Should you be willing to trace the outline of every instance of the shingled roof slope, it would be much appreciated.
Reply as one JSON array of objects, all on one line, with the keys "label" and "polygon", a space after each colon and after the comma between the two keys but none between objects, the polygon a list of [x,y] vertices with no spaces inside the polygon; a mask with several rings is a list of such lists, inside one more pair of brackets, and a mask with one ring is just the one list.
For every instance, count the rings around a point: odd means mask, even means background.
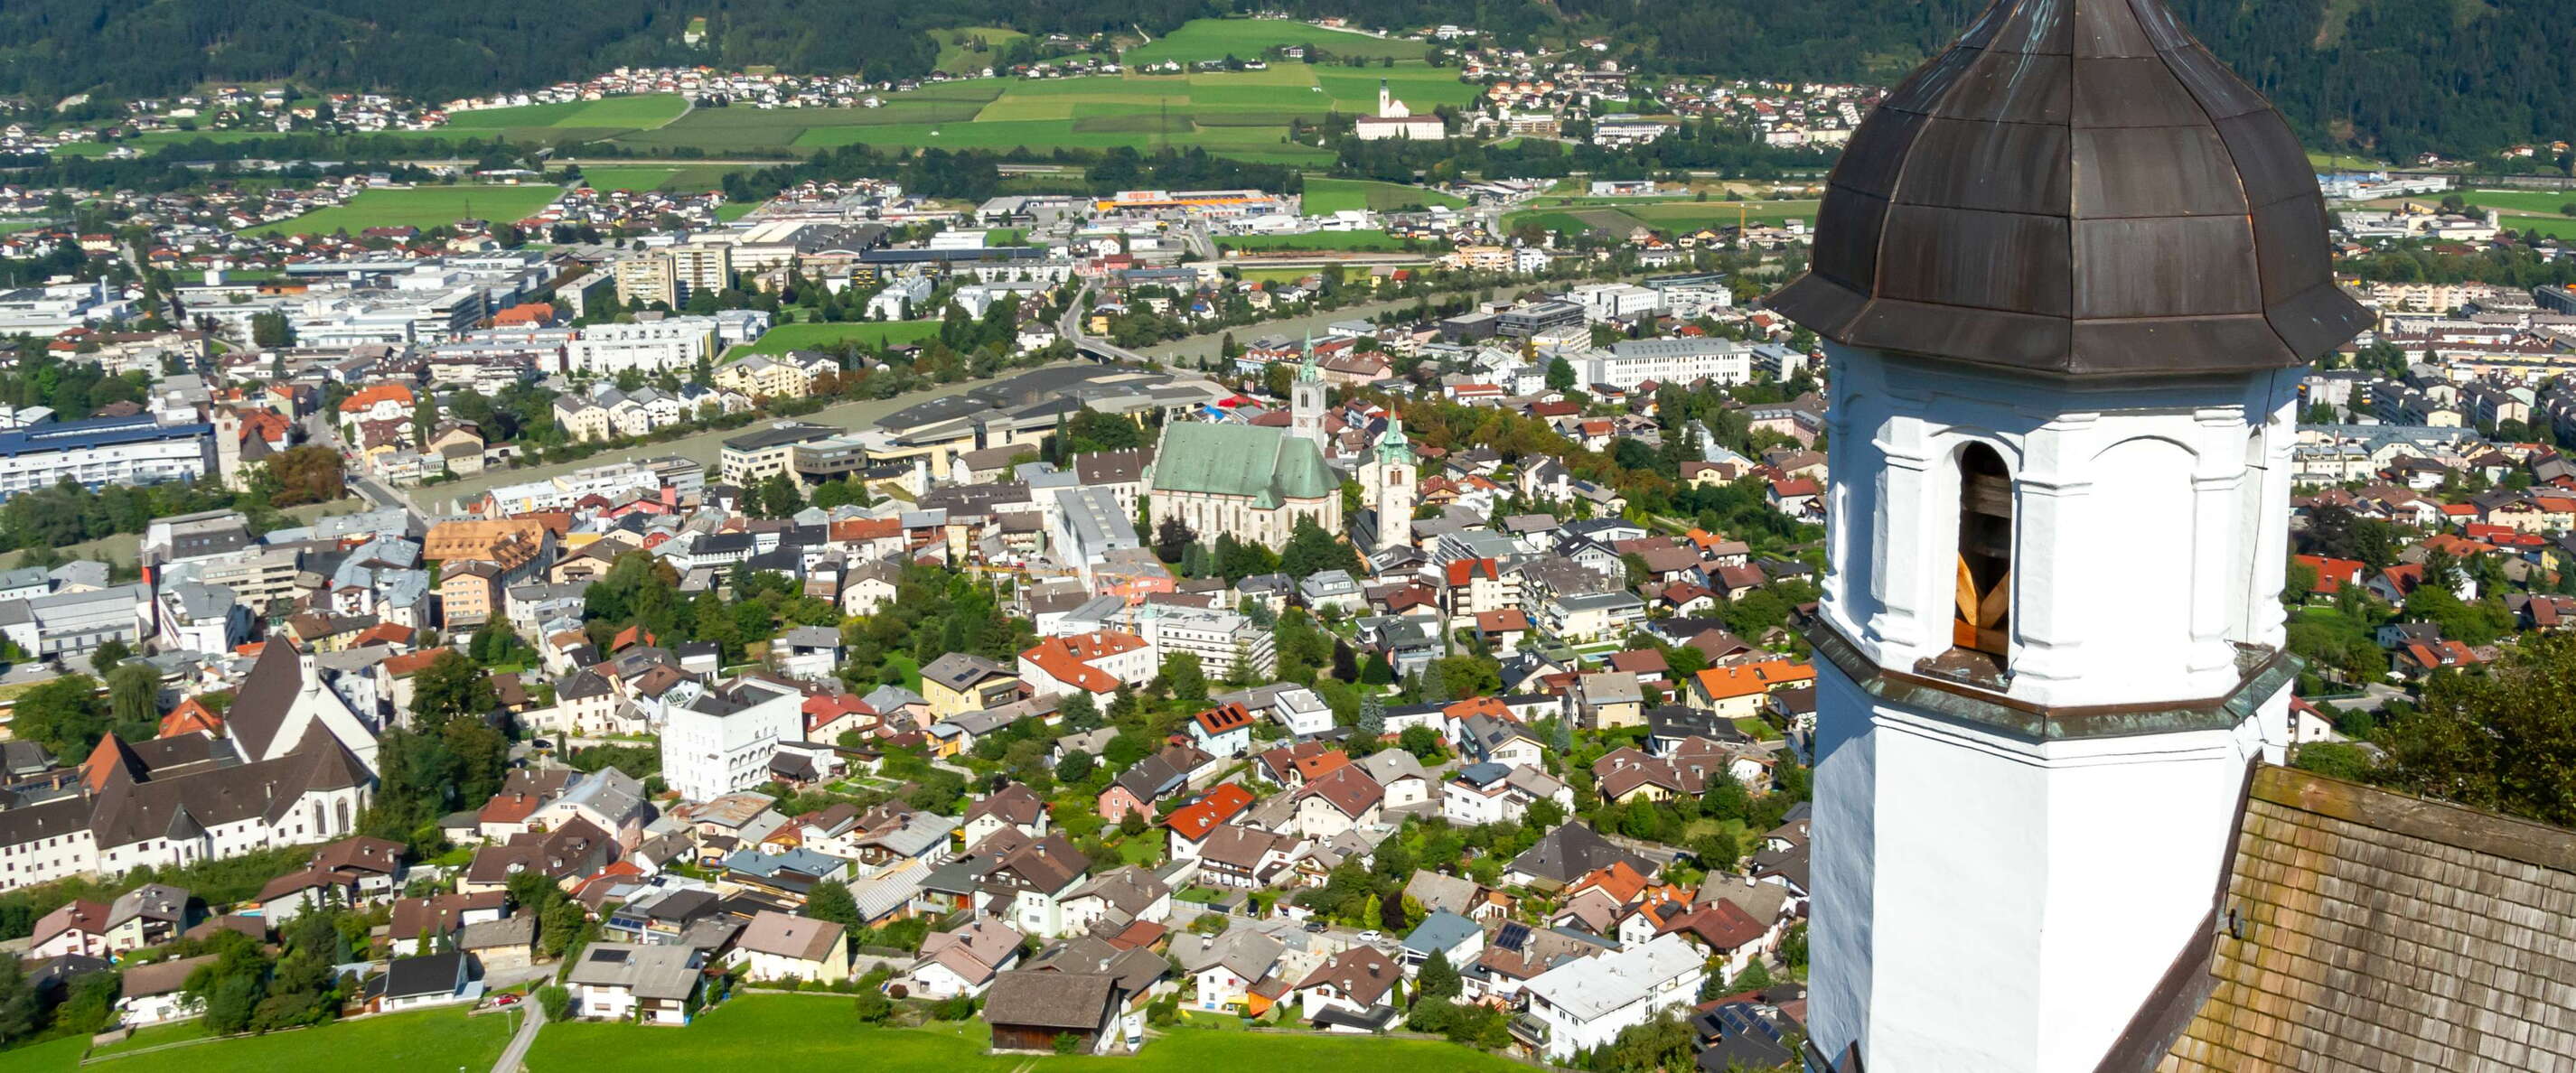
[{"label": "shingled roof slope", "polygon": [[2576,911],[2576,833],[2285,768],[2267,766],[2254,773],[2222,910],[2233,917],[2217,929],[2208,998],[2155,1068],[2169,1073],[2425,1069],[2554,1069],[2576,1065],[2576,952],[2563,923]]}]

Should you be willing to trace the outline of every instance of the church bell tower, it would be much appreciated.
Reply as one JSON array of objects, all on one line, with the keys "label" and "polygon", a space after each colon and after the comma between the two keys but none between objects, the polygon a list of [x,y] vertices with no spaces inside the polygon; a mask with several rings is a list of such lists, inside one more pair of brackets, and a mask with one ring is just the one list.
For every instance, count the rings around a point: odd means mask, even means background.
[{"label": "church bell tower", "polygon": [[1416,505],[1417,459],[1404,432],[1400,415],[1390,414],[1387,427],[1373,447],[1359,474],[1372,516],[1373,552],[1413,543],[1413,516]]},{"label": "church bell tower", "polygon": [[1291,435],[1314,443],[1320,448],[1328,448],[1325,422],[1326,390],[1316,358],[1312,337],[1310,333],[1305,339],[1302,357],[1291,386]]},{"label": "church bell tower", "polygon": [[2008,1073],[2111,1068],[2153,1023],[2150,999],[2187,947],[2208,937],[2249,763],[2279,756],[2297,661],[2282,650],[2289,462],[2300,368],[2365,328],[2369,316],[2333,284],[2314,173],[2286,122],[2182,29],[2161,0],[1997,0],[1954,45],[1899,85],[1853,136],[1822,201],[1811,269],[1767,303],[1829,340],[1830,567],[1812,636],[1818,668],[1809,1064],[1840,1069]]}]

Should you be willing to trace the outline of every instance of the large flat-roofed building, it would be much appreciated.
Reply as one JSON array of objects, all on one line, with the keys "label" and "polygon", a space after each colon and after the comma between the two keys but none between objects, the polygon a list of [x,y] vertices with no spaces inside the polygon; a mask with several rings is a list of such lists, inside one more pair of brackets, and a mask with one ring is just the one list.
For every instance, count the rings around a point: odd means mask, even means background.
[{"label": "large flat-roofed building", "polygon": [[1585,321],[1585,307],[1569,302],[1559,301],[1542,301],[1499,311],[1493,321],[1493,334],[1513,338],[1527,338],[1555,328],[1582,325]]},{"label": "large flat-roofed building", "polygon": [[1275,549],[1285,545],[1300,520],[1311,520],[1330,534],[1341,531],[1340,482],[1326,464],[1318,444],[1274,427],[1185,422],[1165,425],[1149,485],[1149,520],[1156,529],[1175,517],[1203,540],[1225,533]]},{"label": "large flat-roofed building", "polygon": [[567,371],[583,371],[609,376],[629,369],[646,372],[691,370],[703,358],[712,358],[719,324],[710,317],[670,317],[625,324],[596,324],[583,329],[582,337],[566,348]]},{"label": "large flat-roofed building", "polygon": [[797,422],[779,422],[726,439],[721,446],[719,461],[720,481],[744,489],[769,476],[793,472],[796,447],[839,436],[844,430],[828,426]]},{"label": "large flat-roofed building", "polygon": [[0,632],[40,660],[72,661],[85,657],[111,639],[132,646],[141,644],[143,624],[150,616],[151,593],[141,584],[130,584],[85,591],[56,593],[0,605]]},{"label": "large flat-roofed building", "polygon": [[1703,337],[1616,341],[1607,351],[1594,352],[1585,358],[1581,367],[1586,383],[1628,389],[1648,381],[1666,384],[1686,384],[1707,380],[1723,385],[1747,383],[1751,380],[1754,352],[1750,345],[1737,341]]},{"label": "large flat-roofed building", "polygon": [[134,485],[193,480],[216,473],[211,425],[200,423],[162,425],[146,414],[51,424],[0,432],[0,499],[29,490],[50,487],[67,479],[92,489],[115,485]]},{"label": "large flat-roofed building", "polygon": [[1147,604],[1137,613],[1137,630],[1154,649],[1158,667],[1163,657],[1175,652],[1196,653],[1206,674],[1213,679],[1235,678],[1240,663],[1246,676],[1259,677],[1275,674],[1276,662],[1273,633],[1256,625],[1250,617],[1240,613],[1172,604]]}]

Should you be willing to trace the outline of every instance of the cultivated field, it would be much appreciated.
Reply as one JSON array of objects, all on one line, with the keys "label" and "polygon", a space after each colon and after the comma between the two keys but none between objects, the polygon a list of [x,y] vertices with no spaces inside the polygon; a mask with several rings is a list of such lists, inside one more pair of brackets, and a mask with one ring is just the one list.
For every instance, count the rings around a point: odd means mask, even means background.
[{"label": "cultivated field", "polygon": [[427,228],[454,224],[458,219],[475,218],[498,223],[516,221],[544,207],[560,194],[561,187],[548,184],[434,186],[362,191],[344,204],[250,230],[258,234],[332,234],[344,230],[354,235],[365,228],[409,226]]},{"label": "cultivated field", "polygon": [[[1291,122],[1318,123],[1327,114],[1374,115],[1380,83],[1417,112],[1472,101],[1476,88],[1458,81],[1454,70],[1403,57],[1392,66],[1352,67],[1279,62],[1261,70],[1072,77],[1051,79],[1002,78],[944,82],[883,96],[881,107],[841,109],[702,108],[657,127],[620,134],[618,143],[644,151],[690,147],[712,155],[799,152],[856,144],[900,148],[950,147],[1001,150],[1202,148],[1229,157],[1260,162],[1313,165],[1330,159],[1321,148],[1286,141]],[[1342,38],[1379,50],[1366,54],[1418,58],[1420,43],[1388,42],[1273,20],[1200,20],[1151,47],[1225,55],[1224,41],[1277,40],[1289,29]],[[1257,55],[1260,48],[1237,46],[1239,55]]]},{"label": "cultivated field", "polygon": [[447,125],[449,129],[486,131],[542,127],[567,128],[648,128],[671,122],[689,109],[686,101],[676,93],[608,97],[596,100],[465,111],[451,114]]}]

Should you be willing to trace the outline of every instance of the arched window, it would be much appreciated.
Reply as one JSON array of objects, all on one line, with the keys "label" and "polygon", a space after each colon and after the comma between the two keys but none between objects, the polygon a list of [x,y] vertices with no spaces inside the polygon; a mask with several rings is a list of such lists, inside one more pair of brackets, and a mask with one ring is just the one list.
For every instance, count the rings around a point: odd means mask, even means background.
[{"label": "arched window", "polygon": [[1978,442],[1967,447],[1959,456],[1960,500],[1953,641],[1956,648],[1989,654],[2001,661],[2008,649],[2013,540],[2013,494],[2011,480],[2002,457],[1990,446]]}]

